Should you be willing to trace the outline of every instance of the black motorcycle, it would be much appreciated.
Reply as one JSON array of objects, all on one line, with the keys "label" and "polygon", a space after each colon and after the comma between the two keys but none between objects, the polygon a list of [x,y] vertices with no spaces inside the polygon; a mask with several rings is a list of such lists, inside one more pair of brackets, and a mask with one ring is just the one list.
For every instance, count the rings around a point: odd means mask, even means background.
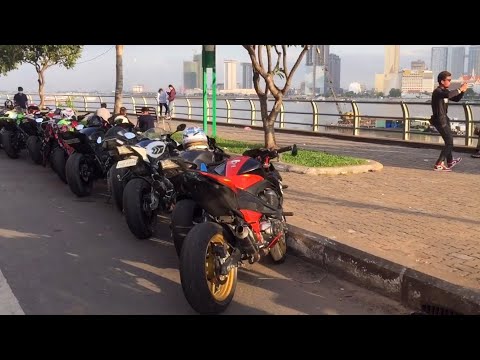
[{"label": "black motorcycle", "polygon": [[[133,234],[140,239],[148,238],[153,234],[153,230],[156,224],[157,215],[161,212],[170,212],[175,202],[175,193],[174,178],[178,175],[177,166],[168,159],[179,154],[178,148],[179,144],[170,137],[174,134],[169,134],[158,128],[153,128],[142,134],[142,140],[133,146],[119,147],[118,150],[123,151],[125,159],[117,162],[116,169],[129,169],[121,178],[113,181],[126,181],[123,193],[123,208],[128,226]],[[184,123],[177,127],[176,132],[181,131],[186,127]]]},{"label": "black motorcycle", "polygon": [[1,137],[1,141],[3,148],[8,156],[14,159],[18,158],[21,150],[26,149],[27,144],[27,140],[30,136],[39,134],[35,120],[35,115],[24,116],[23,114],[19,113],[16,118],[12,118],[6,117],[0,118]]},{"label": "black motorcycle", "polygon": [[94,180],[105,177],[111,164],[111,159],[108,153],[102,146],[102,140],[105,136],[105,131],[103,127],[86,127],[77,132],[65,132],[60,134],[66,144],[74,148],[74,152],[68,157],[65,168],[67,182],[72,192],[79,197],[87,196],[91,194]]}]

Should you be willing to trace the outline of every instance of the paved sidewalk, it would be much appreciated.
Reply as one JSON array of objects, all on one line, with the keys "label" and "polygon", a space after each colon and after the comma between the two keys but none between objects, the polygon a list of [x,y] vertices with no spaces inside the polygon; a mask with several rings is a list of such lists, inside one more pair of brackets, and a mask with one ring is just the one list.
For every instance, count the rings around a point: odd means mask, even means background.
[{"label": "paved sidewalk", "polygon": [[[480,289],[480,169],[480,159],[470,158],[470,154],[460,154],[464,161],[456,167],[452,173],[438,173],[431,170],[440,150],[383,145],[318,137],[277,133],[277,141],[280,146],[296,143],[300,148],[322,150],[331,153],[366,158],[381,162],[384,166],[384,171],[352,175],[324,176],[313,176],[290,173],[283,173],[284,183],[290,186],[285,192],[285,209],[295,214],[287,220],[292,224],[367,252],[457,284],[475,289]],[[218,125],[217,130],[218,136],[229,139],[263,142],[263,132],[256,130],[245,130],[241,127],[234,128]],[[180,122],[172,121],[172,128]]]}]

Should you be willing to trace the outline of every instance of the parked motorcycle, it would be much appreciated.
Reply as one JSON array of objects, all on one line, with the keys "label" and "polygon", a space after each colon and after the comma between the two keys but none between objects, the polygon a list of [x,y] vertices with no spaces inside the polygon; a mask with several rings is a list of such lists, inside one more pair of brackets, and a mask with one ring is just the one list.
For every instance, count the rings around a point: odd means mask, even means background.
[{"label": "parked motorcycle", "polygon": [[133,172],[135,168],[120,164],[118,165],[119,162],[129,158],[134,152],[127,147],[130,145],[135,145],[142,140],[142,133],[133,133],[120,126],[115,126],[112,130],[116,132],[117,138],[104,141],[103,147],[111,151],[111,155],[114,161],[113,165],[110,168],[107,175],[108,189],[116,208],[120,211],[123,211],[123,192],[125,186],[132,176]]},{"label": "parked motorcycle", "polygon": [[[182,200],[190,202],[190,208],[197,206],[203,213],[197,224],[190,214],[191,229],[183,240],[183,244],[176,244],[181,249],[180,262],[180,274],[183,291],[188,302],[198,312],[204,314],[213,314],[222,312],[226,309],[233,298],[237,281],[237,268],[245,261],[252,263],[259,261],[262,256],[269,254],[275,262],[283,262],[286,255],[286,238],[288,230],[285,217],[294,214],[283,211],[283,189],[281,176],[270,161],[281,153],[291,151],[293,156],[297,154],[297,147],[294,145],[277,150],[255,149],[246,151],[242,156],[231,157],[214,168],[206,171],[188,170],[183,173],[182,187],[190,199]],[[184,208],[179,201],[175,211]]]},{"label": "parked motorcycle", "polygon": [[26,148],[26,142],[29,136],[38,134],[34,115],[30,115],[26,116],[21,112],[13,112],[7,117],[2,117],[0,120],[1,134],[1,142],[4,150],[9,157],[15,159],[19,157],[20,151]]},{"label": "parked motorcycle", "polygon": [[[128,179],[123,191],[123,208],[126,220],[130,230],[137,238],[142,239],[150,238],[156,225],[157,215],[161,212],[171,212],[175,202],[175,178],[179,173],[175,165],[167,159],[173,156],[178,156],[177,148],[179,144],[171,138],[171,135],[158,128],[153,128],[142,134],[143,139],[134,146],[119,149],[129,158],[117,162],[116,169],[129,169],[129,172],[125,173],[121,180]],[[180,124],[175,131],[181,131],[185,128],[185,124]]]},{"label": "parked motorcycle", "polygon": [[61,133],[62,140],[73,148],[74,152],[69,156],[66,162],[65,169],[67,182],[72,192],[79,197],[82,197],[90,195],[93,187],[93,183],[96,179],[105,178],[108,170],[112,164],[112,160],[108,152],[102,146],[102,141],[105,137],[106,128],[107,124],[103,122],[100,126],[95,126],[83,128],[76,132],[65,132]]}]

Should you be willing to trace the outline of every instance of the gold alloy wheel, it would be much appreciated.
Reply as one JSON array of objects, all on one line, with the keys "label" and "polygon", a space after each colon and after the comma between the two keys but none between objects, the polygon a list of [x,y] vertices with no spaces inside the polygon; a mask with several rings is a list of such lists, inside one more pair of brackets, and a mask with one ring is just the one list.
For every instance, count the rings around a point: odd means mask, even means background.
[{"label": "gold alloy wheel", "polygon": [[229,296],[233,289],[235,281],[235,277],[234,273],[236,269],[232,268],[227,275],[219,275],[215,273],[215,255],[213,251],[214,244],[220,244],[224,247],[226,242],[222,234],[216,234],[210,239],[207,250],[206,257],[205,266],[206,278],[208,283],[208,287],[214,299],[219,302],[223,301]]}]

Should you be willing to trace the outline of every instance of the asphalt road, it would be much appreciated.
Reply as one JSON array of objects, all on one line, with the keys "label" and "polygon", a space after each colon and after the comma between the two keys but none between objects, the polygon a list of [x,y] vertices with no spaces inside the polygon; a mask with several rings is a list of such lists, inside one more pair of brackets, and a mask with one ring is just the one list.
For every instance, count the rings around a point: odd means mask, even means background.
[{"label": "asphalt road", "polygon": [[[176,254],[166,224],[160,224],[153,239],[140,241],[131,234],[122,216],[108,200],[106,184],[99,182],[95,183],[94,194],[87,198],[77,198],[50,168],[34,165],[24,152],[18,160],[9,159],[0,149],[0,314],[195,314],[185,299],[181,287]],[[268,259],[240,270],[238,287],[234,299],[225,314],[409,314],[408,310],[391,300],[337,278],[293,256],[289,256],[284,265],[271,264]]]}]

